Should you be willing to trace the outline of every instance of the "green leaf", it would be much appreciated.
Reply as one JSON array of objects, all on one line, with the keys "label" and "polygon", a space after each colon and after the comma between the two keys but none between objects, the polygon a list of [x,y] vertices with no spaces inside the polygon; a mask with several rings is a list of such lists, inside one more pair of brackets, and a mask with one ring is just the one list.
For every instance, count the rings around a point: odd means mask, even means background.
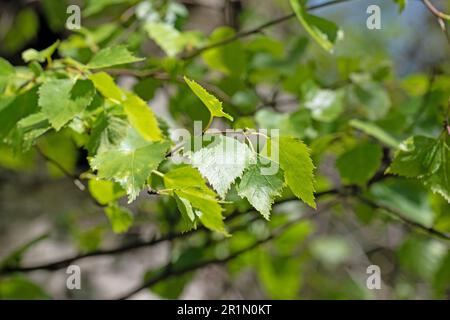
[{"label": "green leaf", "polygon": [[287,113],[277,112],[270,108],[265,108],[257,111],[255,115],[255,119],[259,127],[267,130],[276,129],[280,131],[280,135],[286,136],[290,136],[298,138],[303,138],[311,124],[311,115],[310,111],[303,108],[293,113]]},{"label": "green leaf", "polygon": [[219,135],[214,140],[210,145],[197,151],[192,154],[192,165],[197,168],[200,172],[209,182],[217,192],[221,198],[225,198],[227,192],[236,178],[241,177],[246,167],[256,161],[255,155],[247,145],[235,139]]},{"label": "green leaf", "polygon": [[403,12],[404,8],[405,9],[407,2],[407,0],[393,0],[394,2],[398,4],[399,8],[399,12]]},{"label": "green leaf", "polygon": [[394,149],[399,149],[401,146],[399,141],[381,128],[375,124],[358,120],[351,120],[349,123],[351,126],[362,131],[367,134],[375,138],[387,146],[391,147]]},{"label": "green leaf", "polygon": [[116,103],[119,103],[125,99],[125,94],[115,83],[112,77],[108,74],[104,72],[101,72],[90,75],[89,78],[94,84],[97,90],[105,97],[110,99]]},{"label": "green leaf", "polygon": [[127,98],[123,102],[124,109],[132,126],[147,140],[152,141],[158,141],[162,139],[162,134],[157,121],[155,115],[149,106],[140,98],[134,94],[127,94]]},{"label": "green leaf", "polygon": [[[211,69],[219,71],[227,75],[234,75],[238,77],[243,73],[246,67],[246,59],[245,52],[240,42],[238,41],[233,41],[227,44],[218,46],[205,51],[202,55],[204,61]],[[231,38],[235,35],[235,31],[229,27],[218,27],[212,34],[207,45],[212,45]]]},{"label": "green leaf", "polygon": [[434,214],[429,204],[426,192],[422,192],[424,188],[420,183],[415,184],[407,180],[396,180],[392,179],[389,183],[380,183],[372,185],[369,192],[376,198],[379,203],[384,205],[389,208],[394,208],[401,212],[407,218],[428,227],[432,227],[434,220]]},{"label": "green leaf", "polygon": [[10,26],[5,26],[5,29],[2,28],[2,34],[4,34],[2,41],[2,47],[4,51],[9,54],[14,54],[18,51],[22,49],[25,45],[33,40],[36,36],[38,32],[40,23],[38,14],[33,8],[27,7],[20,10],[11,22],[12,22]]},{"label": "green leaf", "polygon": [[[64,129],[58,132],[50,132],[44,137],[43,137],[39,143],[39,147],[45,155],[59,164],[66,172],[73,173],[75,172],[77,162],[80,155],[79,151],[73,140],[73,137],[69,129]],[[65,173],[57,166],[50,162],[47,162],[48,169],[51,175],[55,177],[64,177]]]},{"label": "green leaf", "polygon": [[353,89],[352,93],[360,105],[363,109],[368,119],[373,121],[384,118],[391,106],[391,102],[390,97],[388,93],[384,87],[378,83],[371,81],[367,81],[363,78],[359,80],[356,76],[351,79],[355,84],[352,89]]},{"label": "green leaf", "polygon": [[94,97],[95,93],[94,87],[91,81],[87,80],[80,80],[76,81],[69,79],[59,79],[47,82],[42,85],[39,90],[39,105],[52,126],[58,131],[66,124],[85,109],[90,104]]},{"label": "green leaf", "polygon": [[216,196],[215,192],[207,186],[205,181],[197,169],[186,165],[184,165],[172,169],[164,175],[164,184],[166,188],[171,189],[175,189],[180,190],[186,188],[192,188],[190,187],[198,188],[202,191],[212,196]]},{"label": "green leaf", "polygon": [[439,139],[436,153],[435,158],[433,162],[436,164],[440,164],[437,170],[430,176],[424,180],[424,184],[430,187],[432,191],[439,194],[443,197],[450,203],[450,146],[449,141],[450,139],[446,132],[444,132],[444,137]]},{"label": "green leaf", "polygon": [[145,60],[144,58],[135,57],[127,48],[124,44],[112,47],[108,47],[101,50],[96,54],[93,57],[87,65],[87,68],[92,69],[106,68],[118,65],[132,63]]},{"label": "green leaf", "polygon": [[447,251],[445,258],[443,258],[441,263],[439,267],[434,274],[433,284],[434,296],[437,300],[438,298],[445,299],[446,293],[450,288],[450,251]]},{"label": "green leaf", "polygon": [[26,151],[30,149],[32,145],[36,142],[36,140],[47,132],[52,129],[52,128],[47,118],[42,112],[38,112],[20,120],[17,124],[16,130],[18,138],[22,144],[22,151]]},{"label": "green leaf", "polygon": [[352,251],[351,247],[348,241],[344,237],[338,236],[323,236],[316,239],[311,243],[310,248],[312,255],[326,266],[333,268],[346,261],[351,257]]},{"label": "green leaf", "polygon": [[274,198],[281,195],[281,192],[284,186],[284,179],[282,170],[278,170],[277,174],[271,175],[266,175],[262,172],[263,166],[260,161],[256,164],[252,165],[247,168],[237,188],[238,194],[243,198],[247,198],[250,204],[264,216],[268,220],[269,220],[271,208],[274,202]]},{"label": "green leaf", "polygon": [[197,228],[196,217],[196,215],[193,208],[191,203],[187,199],[183,198],[180,197],[175,194],[175,198],[177,205],[178,208],[182,216],[182,217],[184,224],[183,231],[189,231]]},{"label": "green leaf", "polygon": [[326,122],[330,122],[334,120],[343,112],[344,94],[342,90],[314,89],[308,91],[305,96],[304,106],[311,111],[312,118],[321,121]]},{"label": "green leaf", "polygon": [[135,131],[130,129],[126,138],[120,144],[117,148],[108,150],[95,156],[90,162],[92,169],[98,171],[97,175],[101,179],[106,179],[118,182],[126,190],[129,197],[129,202],[135,200],[140,191],[144,186],[147,180],[150,176],[153,170],[157,169],[160,162],[164,160],[167,151],[170,145],[166,142],[150,142],[144,139]]},{"label": "green leaf", "polygon": [[291,7],[292,7],[299,21],[305,29],[316,42],[324,49],[332,53],[335,43],[342,35],[342,31],[334,23],[330,21],[314,15],[308,14],[303,0],[290,0]]},{"label": "green leaf", "polygon": [[396,257],[400,267],[412,276],[417,276],[425,280],[432,281],[434,275],[438,269],[448,251],[448,247],[443,243],[438,242],[434,239],[430,239],[415,237],[409,237],[401,246],[396,253],[397,257]]},{"label": "green leaf", "polygon": [[110,149],[114,149],[126,136],[127,132],[127,129],[129,125],[126,119],[125,115],[109,113],[101,113],[97,118],[93,126],[91,134],[88,141],[87,140],[86,148],[91,156],[97,153],[101,153]]},{"label": "green leaf", "polygon": [[184,77],[185,82],[187,83],[190,88],[209,110],[211,115],[209,124],[214,117],[224,117],[233,122],[233,117],[223,111],[222,106],[222,102],[220,101],[214,96],[207,92],[204,88],[194,81]]},{"label": "green leaf", "polygon": [[421,136],[415,136],[408,139],[404,143],[405,148],[397,152],[393,161],[387,172],[401,175],[407,177],[413,177],[417,178],[421,181],[434,192],[440,194],[450,203],[450,153],[449,138],[447,132],[443,132],[438,140]]},{"label": "green leaf", "polygon": [[114,204],[112,204],[105,208],[105,212],[111,224],[114,233],[123,233],[127,231],[132,226],[133,222],[133,216],[131,212],[127,209],[118,206]]},{"label": "green leaf", "polygon": [[68,4],[67,0],[42,0],[42,8],[48,24],[51,30],[56,33],[60,32],[64,29],[67,17],[67,10]]},{"label": "green leaf", "polygon": [[336,165],[342,177],[346,182],[364,186],[380,167],[383,154],[382,148],[379,145],[371,143],[362,143],[341,155],[336,161]]},{"label": "green leaf", "polygon": [[85,17],[99,13],[108,7],[114,5],[131,3],[134,1],[130,0],[89,0],[87,5],[83,12]]},{"label": "green leaf", "polygon": [[16,72],[14,68],[7,60],[0,57],[0,77],[10,76],[14,74]]},{"label": "green leaf", "polygon": [[310,156],[310,150],[301,140],[290,137],[272,137],[267,143],[264,150],[262,152],[263,155],[268,155],[273,162],[279,163],[284,172],[285,181],[295,195],[296,196],[310,206],[316,208],[314,197],[315,186],[314,175],[314,168],[315,168]]},{"label": "green leaf", "polygon": [[387,171],[389,173],[401,175],[407,177],[420,177],[428,175],[435,172],[440,163],[435,163],[435,158],[438,150],[435,138],[434,139],[422,136],[413,136],[402,143],[403,147],[401,150],[397,151],[395,157]]},{"label": "green leaf", "polygon": [[173,189],[176,197],[178,207],[183,217],[190,227],[195,227],[195,223],[196,217],[209,229],[223,233],[226,233],[223,221],[222,213],[222,209],[218,202],[216,193],[207,186],[205,181],[197,170],[189,166],[182,166],[171,170],[164,175],[164,184],[166,188]]},{"label": "green leaf", "polygon": [[120,186],[120,185],[114,182],[106,180],[99,180],[91,179],[88,183],[88,188],[90,193],[97,202],[102,205],[106,205],[111,203],[117,200],[126,194],[124,190]]},{"label": "green leaf", "polygon": [[6,60],[0,57],[0,94],[3,92],[10,78],[15,74],[15,70],[13,66]]},{"label": "green leaf", "polygon": [[36,61],[42,63],[50,59],[53,54],[58,47],[60,43],[59,39],[58,41],[57,41],[49,47],[41,51],[38,51],[34,49],[29,49],[23,52],[22,54],[22,58],[25,62]]},{"label": "green leaf", "polygon": [[0,97],[0,142],[4,139],[16,125],[18,121],[27,116],[31,114],[36,112],[38,107],[38,102],[37,87],[35,87],[30,90],[26,92],[15,97]]},{"label": "green leaf", "polygon": [[0,299],[9,300],[35,300],[50,299],[51,297],[39,286],[25,277],[19,274],[15,274],[10,277],[1,279],[0,282]]},{"label": "green leaf", "polygon": [[175,56],[183,50],[185,45],[184,37],[182,35],[179,31],[169,24],[157,22],[146,23],[145,28],[150,38],[156,42],[164,51],[169,57]]}]

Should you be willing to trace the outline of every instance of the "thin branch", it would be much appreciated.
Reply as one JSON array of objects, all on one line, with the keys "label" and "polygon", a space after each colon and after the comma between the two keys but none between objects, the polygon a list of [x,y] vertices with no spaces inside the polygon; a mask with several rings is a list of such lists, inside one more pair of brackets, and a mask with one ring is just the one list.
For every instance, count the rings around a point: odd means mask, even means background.
[{"label": "thin branch", "polygon": [[77,175],[73,174],[63,167],[59,162],[45,154],[41,148],[37,145],[36,144],[35,148],[40,155],[48,162],[52,164],[58,168],[65,176],[72,180],[75,185],[82,191],[83,191],[87,188],[85,186]]},{"label": "thin branch", "polygon": [[430,0],[422,0],[422,1],[432,14],[436,16],[437,18],[445,20],[450,20],[450,15],[444,13],[439,10],[432,4]]},{"label": "thin branch", "polygon": [[[52,271],[67,267],[74,262],[82,259],[107,255],[119,254],[146,247],[150,247],[164,242],[169,241],[186,238],[205,230],[207,229],[201,225],[199,228],[185,233],[169,233],[163,236],[147,241],[137,242],[111,249],[98,250],[86,253],[80,254],[74,256],[49,263],[32,266],[18,267],[6,267],[0,270],[0,274],[8,274],[16,272],[30,272],[38,270],[45,270]],[[338,189],[332,189],[321,192],[315,194],[316,198],[319,198],[323,196],[336,194],[340,193]],[[254,211],[253,209],[243,213],[236,211],[234,212],[226,218],[227,223],[238,217]],[[278,201],[275,205],[279,205],[291,201],[297,201],[297,198],[286,198]]]},{"label": "thin branch", "polygon": [[[182,59],[190,59],[195,57],[208,50],[231,43],[237,40],[254,34],[261,33],[265,29],[283,22],[291,19],[295,17],[295,13],[291,13],[286,15],[267,22],[257,27],[248,30],[242,31],[237,33],[233,36],[225,39],[197,49],[191,52],[183,54],[179,57]],[[333,0],[325,3],[314,5],[308,7],[307,10],[310,11],[346,2],[352,1],[354,0]]]},{"label": "thin branch", "polygon": [[421,101],[420,107],[419,108],[413,117],[413,120],[406,130],[406,132],[410,132],[414,127],[425,110],[429,103],[432,95],[432,91],[434,83],[436,78],[437,72],[436,68],[433,68],[429,77],[428,82],[427,90]]},{"label": "thin branch", "polygon": [[386,205],[378,203],[374,201],[364,197],[358,194],[357,198],[366,204],[374,209],[382,209],[388,212],[400,220],[404,223],[414,228],[419,229],[433,236],[446,240],[450,240],[450,235],[446,233],[442,232],[431,227],[428,227],[421,224],[406,217],[403,213],[396,209]]},{"label": "thin branch", "polygon": [[158,283],[166,279],[177,276],[180,276],[187,273],[198,270],[213,264],[224,264],[246,253],[251,251],[268,242],[278,237],[291,227],[296,224],[309,218],[317,216],[317,213],[327,210],[337,202],[331,202],[322,207],[319,211],[315,211],[290,221],[283,225],[275,229],[266,237],[256,242],[223,258],[217,258],[201,261],[179,269],[173,268],[170,270],[166,270],[133,289],[124,295],[118,298],[118,300],[124,300],[129,298],[137,293]]}]

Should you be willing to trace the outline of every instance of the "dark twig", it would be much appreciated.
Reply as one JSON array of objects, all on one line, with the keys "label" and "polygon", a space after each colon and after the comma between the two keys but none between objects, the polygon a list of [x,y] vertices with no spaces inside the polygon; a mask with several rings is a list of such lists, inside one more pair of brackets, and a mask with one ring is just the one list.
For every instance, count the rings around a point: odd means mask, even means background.
[{"label": "dark twig", "polygon": [[[181,55],[180,58],[183,59],[190,59],[195,57],[208,50],[231,43],[241,38],[260,33],[265,29],[283,22],[291,19],[295,17],[295,13],[291,13],[286,15],[267,22],[257,27],[248,30],[242,31],[237,33],[233,36],[209,45],[200,48],[195,50]],[[342,3],[347,2],[353,0],[333,0],[325,3],[314,5],[308,7],[307,10],[310,11]]]},{"label": "dark twig", "polygon": [[86,188],[84,184],[83,184],[78,175],[73,174],[63,167],[59,162],[52,158],[46,155],[41,148],[37,145],[36,144],[35,148],[40,155],[48,162],[52,164],[58,168],[65,176],[72,180],[76,187],[77,186],[83,192]]},{"label": "dark twig", "polygon": [[[135,294],[160,282],[168,278],[182,275],[205,267],[214,264],[224,264],[248,252],[253,250],[266,243],[278,237],[291,227],[296,224],[317,215],[318,211],[315,211],[288,222],[285,224],[273,230],[268,236],[263,239],[259,240],[248,246],[231,254],[224,258],[217,258],[206,260],[178,269],[174,268],[171,270],[165,271],[143,283],[124,295],[118,298],[118,300],[124,300],[129,298]],[[337,202],[331,202],[321,207],[320,212],[327,210]]]},{"label": "dark twig", "polygon": [[446,240],[450,240],[450,235],[442,232],[431,227],[428,227],[421,224],[406,217],[403,213],[396,209],[386,205],[378,203],[374,201],[364,197],[358,194],[357,198],[366,204],[374,209],[381,209],[388,212],[406,224],[417,229],[419,229],[429,234],[442,239]]}]

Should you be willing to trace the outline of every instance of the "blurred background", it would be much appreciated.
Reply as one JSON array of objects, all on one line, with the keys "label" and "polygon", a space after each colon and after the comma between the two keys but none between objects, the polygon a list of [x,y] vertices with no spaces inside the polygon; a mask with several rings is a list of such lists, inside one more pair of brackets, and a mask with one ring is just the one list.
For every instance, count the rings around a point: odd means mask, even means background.
[{"label": "blurred background", "polygon": [[[228,264],[211,265],[191,274],[166,281],[149,290],[143,290],[131,298],[140,299],[175,298],[208,299],[411,299],[449,298],[450,263],[447,244],[419,234],[412,233],[403,225],[376,218],[368,208],[351,206],[344,201],[298,226],[272,243],[277,249],[277,259],[273,258],[271,248],[248,253]],[[129,208],[134,212],[137,223],[124,235],[113,234],[106,218],[86,193],[82,191],[55,166],[34,151],[19,156],[4,147],[0,151],[0,261],[25,244],[37,240],[23,256],[23,266],[50,262],[100,248],[110,248],[140,240],[148,240],[170,231],[170,217],[177,214],[175,207],[153,196],[143,194]],[[394,76],[407,80],[411,90],[420,86],[433,70],[448,71],[449,48],[436,20],[419,0],[409,0],[403,13],[399,13],[398,6],[390,0],[356,0],[322,9],[315,12],[339,24],[345,32],[345,38],[337,47],[335,55],[347,60],[358,59],[380,66],[388,65]],[[181,243],[163,242],[154,246],[123,253],[83,259],[75,262],[82,269],[82,290],[68,290],[65,284],[67,276],[64,268],[54,271],[40,270],[1,279],[0,287],[4,297],[79,299],[104,298],[113,299],[124,294],[142,282],[145,275],[153,272],[175,257],[191,262],[205,253],[196,244],[214,240],[214,235],[205,233]],[[28,48],[44,49],[59,39],[68,39],[75,34],[64,28],[67,4],[79,4],[83,11],[87,4],[82,1],[47,0],[1,0],[0,5],[0,55],[15,65],[24,65],[20,52]],[[183,30],[199,30],[209,35],[218,26],[226,25],[245,30],[290,12],[288,0],[184,0],[176,2],[183,18]],[[40,146],[50,157],[61,160],[67,171],[77,175],[87,169],[86,156],[71,140],[49,136]],[[171,124],[177,120],[170,108],[177,99],[171,98],[173,91],[149,80],[147,98],[157,113]],[[112,4],[81,19],[83,27],[96,27],[113,22],[130,7],[127,1],[108,1]],[[336,80],[334,60],[325,53],[313,47],[307,50],[324,82]],[[299,24],[292,20],[265,30],[266,34],[281,40],[293,41],[306,36]],[[366,290],[366,267],[371,264],[380,265],[382,272],[382,290]],[[366,29],[367,7],[377,3],[382,9],[382,30]],[[250,238],[259,237],[267,231],[263,220],[247,223],[252,237],[238,232],[233,236],[235,242],[248,243]],[[129,44],[140,48],[148,56],[161,57],[161,52],[151,41],[135,43],[133,37],[128,37]],[[306,208],[294,201],[275,207],[276,216],[288,212],[309,212]],[[425,223],[433,215],[431,206],[420,207],[413,198],[412,211],[419,212]],[[320,168],[334,180],[338,179],[327,161],[323,161]],[[219,245],[211,249],[213,255],[222,256],[231,248]],[[436,0],[434,5],[450,13],[450,1]],[[283,113],[295,109],[299,105],[295,100],[282,106]],[[133,86],[136,80],[125,76],[118,80],[123,86]],[[450,225],[448,219],[441,224],[444,228]],[[271,91],[261,88],[261,95]],[[380,187],[380,195],[387,191]],[[324,1],[309,1],[313,4]]]}]

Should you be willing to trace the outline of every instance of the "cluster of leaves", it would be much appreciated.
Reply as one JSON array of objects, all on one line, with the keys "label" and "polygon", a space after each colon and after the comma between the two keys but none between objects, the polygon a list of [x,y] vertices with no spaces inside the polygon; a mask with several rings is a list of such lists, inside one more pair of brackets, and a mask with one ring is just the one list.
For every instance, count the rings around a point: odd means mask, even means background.
[{"label": "cluster of leaves", "polygon": [[[14,168],[37,150],[61,166],[48,168],[58,174],[76,172],[78,157],[89,167],[75,178],[87,182],[88,190],[107,216],[114,232],[124,233],[135,223],[133,213],[121,199],[126,196],[131,204],[144,189],[161,197],[161,211],[168,217],[176,210],[176,218],[167,223],[166,229],[178,232],[192,230],[200,225],[228,236],[231,228],[223,221],[230,213],[247,212],[251,206],[269,221],[259,232],[250,230],[234,232],[226,249],[233,252],[290,219],[289,215],[271,216],[272,207],[277,200],[297,199],[316,209],[316,195],[335,189],[336,179],[345,187],[356,190],[368,199],[382,203],[383,207],[372,208],[354,198],[354,210],[362,223],[369,223],[386,207],[398,208],[406,218],[425,227],[448,231],[450,224],[450,141],[446,116],[450,77],[443,72],[433,76],[431,83],[426,75],[419,74],[398,80],[390,63],[383,57],[354,57],[338,46],[344,32],[335,24],[309,12],[307,0],[290,0],[291,9],[298,21],[292,28],[294,36],[287,42],[256,32],[244,41],[231,27],[218,27],[209,36],[197,31],[183,31],[187,11],[182,5],[169,1],[104,0],[88,1],[83,13],[86,20],[106,11],[119,14],[116,21],[81,30],[43,50],[28,49],[21,54],[26,66],[14,66],[0,57],[0,165]],[[296,226],[274,242],[275,252],[259,251],[236,262],[230,270],[240,270],[243,264],[253,264],[269,296],[276,298],[296,298],[301,280],[297,265],[308,257],[304,255],[289,256],[296,246],[314,232],[313,224],[306,222]],[[428,239],[414,238],[405,241],[398,258],[414,275],[434,282],[439,293],[446,289],[438,283],[449,281],[445,270],[450,256],[445,248]],[[337,266],[349,259],[350,246],[342,236],[326,236],[311,243],[311,255],[327,266]],[[171,132],[179,127],[191,128],[194,120],[203,120],[202,144],[196,147],[173,140]],[[148,104],[162,88],[168,89],[170,121],[165,120]],[[223,247],[205,249],[187,248],[172,262],[180,267]],[[175,283],[167,282],[153,289],[164,296],[177,298],[189,276]],[[419,270],[411,264],[411,256],[428,255],[431,247],[436,248],[432,267]],[[207,131],[213,126],[234,128],[241,139]],[[160,50],[161,55],[146,57],[141,49],[150,39]],[[261,134],[257,129],[280,129],[280,136]],[[338,284],[316,282],[335,292],[342,291]],[[180,155],[189,160],[187,164],[177,165],[174,155]],[[264,168],[279,166],[276,174],[264,175]],[[131,4],[134,10],[131,18],[121,15]],[[282,112],[283,98],[292,109]],[[406,1],[394,0],[402,11]],[[331,173],[326,170],[329,160],[334,160]],[[146,278],[161,272],[152,270]],[[262,137],[255,146],[253,137]]]},{"label": "cluster of leaves", "polygon": [[[165,192],[175,198],[189,230],[197,225],[197,219],[212,230],[226,233],[218,197],[224,199],[232,184],[239,178],[238,194],[246,199],[268,219],[275,196],[280,196],[286,182],[294,194],[314,208],[314,195],[313,166],[308,149],[302,141],[291,137],[281,137],[272,142],[268,136],[267,143],[279,147],[281,172],[273,176],[263,176],[260,155],[247,145],[234,139],[219,136],[214,143],[194,152],[191,156],[194,167],[171,168],[166,175],[156,171],[166,157],[172,143],[168,135],[168,129],[159,123],[153,111],[137,93],[120,88],[108,73],[100,70],[140,62],[145,59],[134,56],[124,45],[117,45],[94,51],[88,62],[83,63],[61,53],[61,58],[53,61],[52,57],[56,50],[64,46],[59,41],[42,51],[30,49],[23,52],[22,57],[29,68],[14,68],[5,59],[0,60],[3,67],[1,109],[2,129],[1,136],[2,142],[21,152],[27,152],[43,135],[67,131],[69,135],[75,135],[77,146],[87,150],[91,171],[84,174],[89,180],[89,190],[96,200],[105,207],[105,213],[110,219],[115,232],[125,232],[132,223],[132,215],[125,209],[118,206],[116,200],[122,196],[121,187],[126,193],[131,203],[145,186],[151,188],[152,173],[163,176]],[[206,127],[210,126],[214,117],[224,117],[233,122],[233,117],[223,111],[221,102],[196,82],[185,77],[185,82],[209,110],[210,116]],[[166,46],[178,41],[167,36],[169,24],[146,23],[144,27],[170,57],[180,51]],[[210,55],[209,62],[214,64],[217,58]],[[208,180],[215,192],[208,187],[204,178]],[[190,108],[199,108],[195,104]]]}]

